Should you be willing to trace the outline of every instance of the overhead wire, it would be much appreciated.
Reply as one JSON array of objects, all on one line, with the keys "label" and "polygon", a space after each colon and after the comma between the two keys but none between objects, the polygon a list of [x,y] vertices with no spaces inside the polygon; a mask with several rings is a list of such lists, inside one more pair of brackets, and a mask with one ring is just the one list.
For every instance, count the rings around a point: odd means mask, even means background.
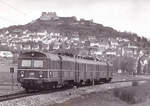
[{"label": "overhead wire", "polygon": [[25,16],[27,14],[17,8],[6,2],[2,0],[0,0],[0,2],[6,5],[16,11],[20,14],[24,15]]},{"label": "overhead wire", "polygon": [[[10,4],[2,0],[0,0],[0,3],[5,5],[14,10],[19,14],[25,16],[27,16],[27,14],[17,8]],[[18,21],[14,21],[0,16],[0,19],[6,22],[13,23],[11,24],[16,24],[17,22]]]}]

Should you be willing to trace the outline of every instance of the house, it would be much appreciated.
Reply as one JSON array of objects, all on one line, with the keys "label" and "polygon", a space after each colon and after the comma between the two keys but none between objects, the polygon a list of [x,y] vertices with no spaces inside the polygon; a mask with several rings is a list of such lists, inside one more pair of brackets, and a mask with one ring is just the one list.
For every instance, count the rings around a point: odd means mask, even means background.
[{"label": "house", "polygon": [[94,36],[90,36],[89,35],[88,40],[93,41],[97,41],[96,37]]},{"label": "house", "polygon": [[48,34],[46,30],[42,30],[42,31],[36,33],[37,36],[46,36]]},{"label": "house", "polygon": [[0,34],[0,37],[4,37],[4,34]]},{"label": "house", "polygon": [[13,57],[13,53],[10,51],[0,51],[0,57],[9,57],[7,58],[12,57]]},{"label": "house", "polygon": [[102,46],[98,43],[100,42],[91,42],[90,45],[91,47],[95,46],[99,47]]},{"label": "house", "polygon": [[22,32],[24,33],[22,34],[27,34],[28,32],[28,30],[26,30]]},{"label": "house", "polygon": [[104,41],[99,43],[99,48],[107,49],[111,46],[110,45],[108,41]]},{"label": "house", "polygon": [[31,50],[31,46],[26,44],[24,45],[23,46],[23,50]]},{"label": "house", "polygon": [[123,55],[130,56],[134,56],[138,55],[138,49],[136,48],[132,48],[124,47],[123,50],[124,54],[123,52]]},{"label": "house", "polygon": [[89,50],[85,49],[80,50],[77,52],[79,52],[78,55],[83,56],[88,55],[89,54]]},{"label": "house", "polygon": [[117,39],[112,39],[114,38],[110,39],[110,42],[111,48],[117,48],[117,47],[119,44]]},{"label": "house", "polygon": [[2,38],[0,42],[1,45],[3,46],[7,46],[8,44],[7,39],[3,38]]},{"label": "house", "polygon": [[58,43],[54,43],[53,48],[53,50],[58,50],[60,48],[60,44]]}]

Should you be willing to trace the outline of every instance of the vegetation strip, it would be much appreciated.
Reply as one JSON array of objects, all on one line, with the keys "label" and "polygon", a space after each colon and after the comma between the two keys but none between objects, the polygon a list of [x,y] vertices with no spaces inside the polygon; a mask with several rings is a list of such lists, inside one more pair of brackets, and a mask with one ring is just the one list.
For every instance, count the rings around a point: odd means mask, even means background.
[{"label": "vegetation strip", "polygon": [[[4,95],[0,96],[0,102],[4,101],[11,100],[18,98],[26,97],[36,95],[46,94],[54,92],[62,91],[67,89],[68,88],[64,88],[62,89],[58,89],[49,91],[35,92],[28,93],[24,92],[19,92],[17,93]],[[130,80],[128,81],[121,81],[111,82],[114,83],[118,83],[123,82],[121,83],[126,82],[138,81],[136,80]],[[140,81],[145,81],[143,80],[137,80]]]}]

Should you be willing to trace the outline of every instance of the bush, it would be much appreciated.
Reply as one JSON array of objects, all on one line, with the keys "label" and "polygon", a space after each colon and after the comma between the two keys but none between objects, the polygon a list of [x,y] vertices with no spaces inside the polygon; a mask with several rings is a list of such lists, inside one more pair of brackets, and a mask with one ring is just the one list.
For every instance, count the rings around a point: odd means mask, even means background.
[{"label": "bush", "polygon": [[144,90],[143,87],[136,86],[132,86],[132,87],[121,88],[117,88],[113,90],[113,92],[114,96],[115,96],[128,103],[129,104],[134,104],[138,103],[143,102],[146,100],[147,96],[147,90]]},{"label": "bush", "polygon": [[138,81],[133,81],[132,84],[132,86],[138,86]]}]

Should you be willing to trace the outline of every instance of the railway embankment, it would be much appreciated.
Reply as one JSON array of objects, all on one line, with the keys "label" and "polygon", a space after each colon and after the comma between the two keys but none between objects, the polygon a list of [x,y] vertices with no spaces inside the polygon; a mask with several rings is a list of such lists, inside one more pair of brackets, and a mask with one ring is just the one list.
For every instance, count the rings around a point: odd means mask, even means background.
[{"label": "railway embankment", "polygon": [[[112,83],[99,85],[91,86],[82,87],[78,88],[70,89],[63,91],[55,92],[47,94],[35,95],[33,96],[20,98],[12,100],[1,102],[0,101],[0,106],[60,106],[64,105],[69,106],[92,106],[101,106],[99,103],[103,103],[103,102],[107,104],[108,103],[118,103],[119,101],[124,104],[127,104],[127,103],[122,100],[118,97],[115,96],[114,93],[113,89],[117,89],[126,87],[131,86],[132,86],[132,82],[120,82],[116,83]],[[142,80],[141,82],[138,83],[139,85],[144,84]],[[90,103],[96,103],[95,105],[91,104]],[[89,104],[90,105],[86,105],[86,103],[89,103]],[[99,98],[103,98],[104,99],[99,99]],[[102,106],[106,106],[105,105],[102,105]],[[110,105],[106,105],[107,106],[109,106]],[[126,106],[128,105],[124,105]]]},{"label": "railway embankment", "polygon": [[62,103],[58,103],[54,105],[47,105],[50,106],[149,106],[150,102],[150,82],[142,83],[143,84],[136,82],[132,82],[131,86],[122,87],[116,88],[111,89],[98,92],[93,92],[86,94],[83,95],[77,98],[74,98],[69,100]]}]

